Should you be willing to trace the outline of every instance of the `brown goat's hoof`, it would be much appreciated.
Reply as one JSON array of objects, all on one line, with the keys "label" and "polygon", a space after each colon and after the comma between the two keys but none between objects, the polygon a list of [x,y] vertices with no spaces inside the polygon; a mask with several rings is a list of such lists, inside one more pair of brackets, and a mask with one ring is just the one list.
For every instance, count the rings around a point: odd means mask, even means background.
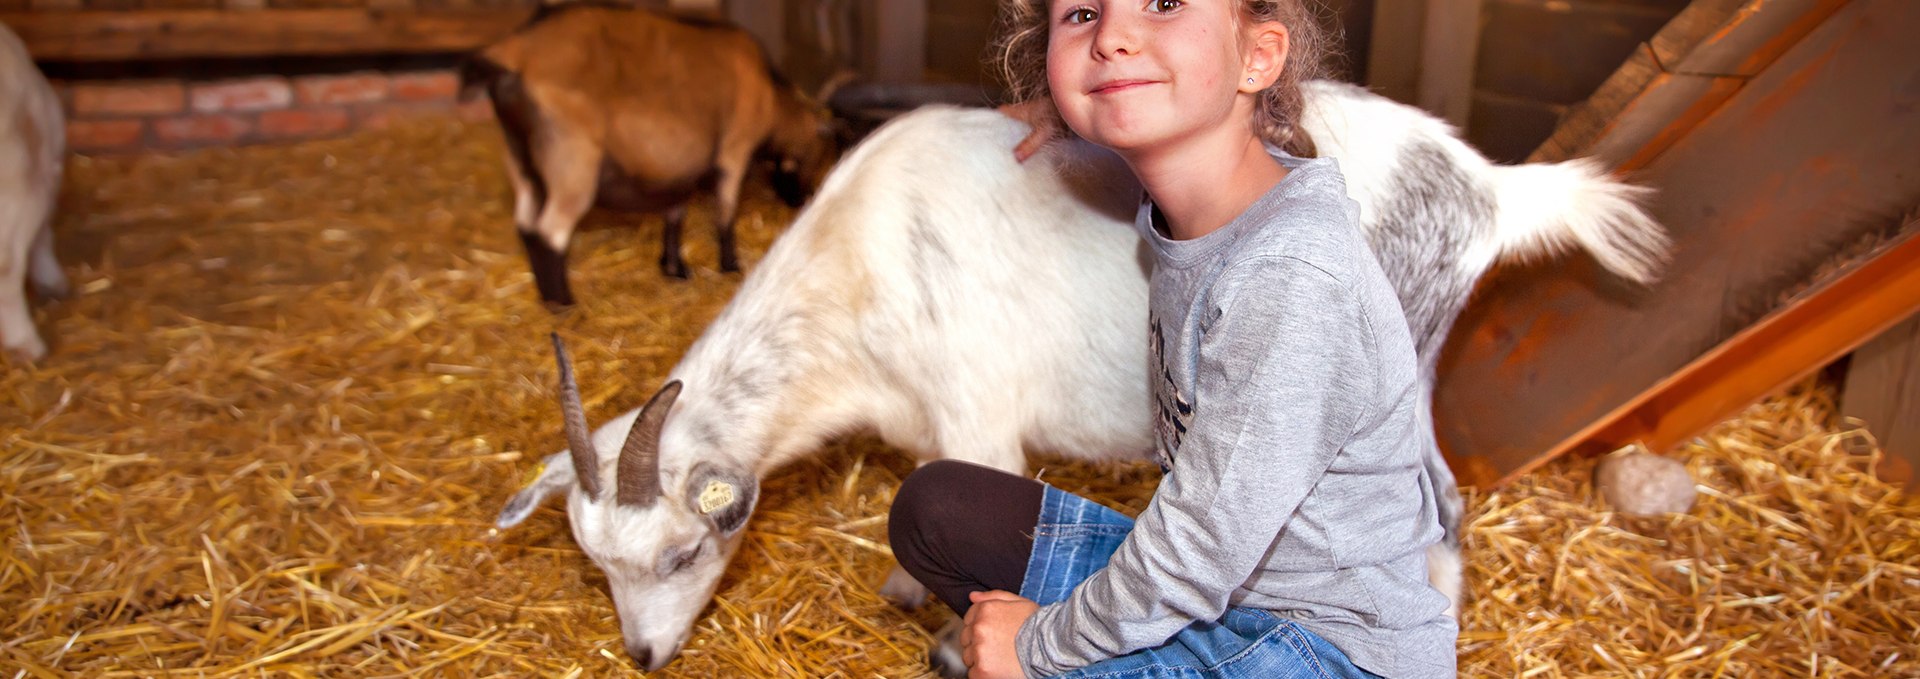
[{"label": "brown goat's hoof", "polygon": [[742,270],[736,259],[723,259],[720,263],[720,272],[728,274],[738,273]]},{"label": "brown goat's hoof", "polygon": [[661,264],[661,271],[664,276],[682,280],[687,280],[690,276],[689,271],[686,265],[681,261],[663,261]]}]

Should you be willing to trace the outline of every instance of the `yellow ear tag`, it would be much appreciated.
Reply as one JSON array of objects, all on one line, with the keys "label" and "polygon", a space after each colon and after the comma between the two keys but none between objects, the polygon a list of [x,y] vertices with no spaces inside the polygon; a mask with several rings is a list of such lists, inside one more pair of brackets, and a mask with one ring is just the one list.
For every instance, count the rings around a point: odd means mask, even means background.
[{"label": "yellow ear tag", "polygon": [[704,514],[709,514],[718,509],[732,504],[734,500],[734,486],[720,481],[715,480],[710,482],[701,492],[698,501],[700,511]]}]

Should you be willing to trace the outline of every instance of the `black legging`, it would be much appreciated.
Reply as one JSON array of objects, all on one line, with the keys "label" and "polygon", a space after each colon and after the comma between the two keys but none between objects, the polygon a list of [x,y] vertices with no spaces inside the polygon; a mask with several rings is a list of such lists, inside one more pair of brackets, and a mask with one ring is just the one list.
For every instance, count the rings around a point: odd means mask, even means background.
[{"label": "black legging", "polygon": [[901,566],[962,616],[970,609],[969,592],[999,590],[1018,593],[1023,580],[1044,495],[1043,483],[971,463],[943,459],[926,465],[907,476],[894,501],[890,515],[889,536],[894,555]]}]

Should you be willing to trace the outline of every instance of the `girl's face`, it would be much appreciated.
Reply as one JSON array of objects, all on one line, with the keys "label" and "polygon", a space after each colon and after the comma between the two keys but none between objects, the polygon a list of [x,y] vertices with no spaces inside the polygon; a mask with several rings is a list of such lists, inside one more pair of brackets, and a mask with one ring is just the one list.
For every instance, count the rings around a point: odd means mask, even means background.
[{"label": "girl's face", "polygon": [[[1052,96],[1065,122],[1080,136],[1117,151],[1144,150],[1180,141],[1195,133],[1238,122],[1250,131],[1251,101],[1237,96],[1243,91],[1256,91],[1247,79],[1235,15],[1239,0],[1050,0],[1048,74]],[[1236,116],[1235,106],[1244,106],[1247,110]]]}]

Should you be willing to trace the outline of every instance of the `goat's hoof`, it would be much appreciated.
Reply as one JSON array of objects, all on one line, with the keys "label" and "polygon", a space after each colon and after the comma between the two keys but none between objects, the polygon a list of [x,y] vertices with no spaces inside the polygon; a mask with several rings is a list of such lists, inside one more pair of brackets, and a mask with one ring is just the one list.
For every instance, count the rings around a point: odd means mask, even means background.
[{"label": "goat's hoof", "polygon": [[738,273],[742,270],[737,259],[729,259],[722,259],[719,265],[721,272],[729,274]]},{"label": "goat's hoof", "polygon": [[908,611],[918,610],[925,603],[929,590],[900,567],[896,566],[889,575],[886,581],[879,589],[879,594],[900,609]]},{"label": "goat's hoof", "polygon": [[968,675],[968,669],[963,659],[960,637],[965,622],[958,618],[954,618],[934,634],[934,645],[929,649],[927,660],[929,667],[937,674],[946,679],[962,679]]},{"label": "goat's hoof", "polygon": [[683,261],[676,260],[672,261],[663,260],[660,264],[662,275],[672,278],[683,280],[689,279],[690,275],[689,270]]},{"label": "goat's hoof", "polygon": [[4,352],[11,363],[17,367],[23,367],[32,364],[36,364],[48,354],[47,346],[37,337],[31,337],[17,346],[6,346]]},{"label": "goat's hoof", "polygon": [[63,276],[57,280],[44,282],[37,279],[32,280],[32,285],[35,292],[42,300],[64,300],[71,297],[72,289],[67,279]]}]

